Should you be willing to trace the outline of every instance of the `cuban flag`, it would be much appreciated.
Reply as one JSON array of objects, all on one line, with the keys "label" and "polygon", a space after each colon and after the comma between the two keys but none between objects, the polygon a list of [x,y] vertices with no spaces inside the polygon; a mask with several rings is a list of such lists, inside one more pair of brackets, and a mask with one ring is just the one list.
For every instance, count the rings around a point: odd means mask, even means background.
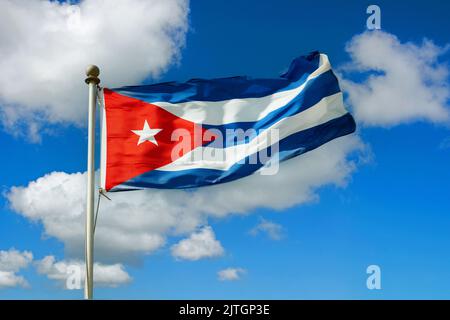
[{"label": "cuban flag", "polygon": [[163,188],[170,189],[193,188],[232,181],[262,171],[272,165],[315,149],[331,140],[355,132],[355,119],[344,109],[342,93],[327,56],[314,51],[311,55],[295,58],[287,71],[278,78],[256,79],[242,76],[207,80],[203,79],[193,79],[184,83],[172,82],[139,86],[130,86],[113,89],[103,89],[103,105],[101,155],[101,185],[107,191],[120,191],[150,188]]}]

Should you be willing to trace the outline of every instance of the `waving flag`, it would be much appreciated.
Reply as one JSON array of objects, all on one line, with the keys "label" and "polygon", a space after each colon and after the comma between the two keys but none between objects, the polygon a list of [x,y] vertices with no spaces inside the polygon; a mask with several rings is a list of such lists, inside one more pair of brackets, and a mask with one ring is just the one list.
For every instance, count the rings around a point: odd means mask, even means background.
[{"label": "waving flag", "polygon": [[345,110],[339,86],[326,55],[315,53],[295,59],[286,73],[277,78],[269,79],[254,79],[246,77],[236,77],[207,80],[194,79],[184,83],[173,82],[141,86],[133,86],[103,90],[104,109],[103,114],[101,171],[102,187],[108,191],[117,191],[150,188],[191,188],[226,182],[247,176],[266,167],[269,162],[259,161],[262,153],[278,161],[283,161],[316,148],[333,139],[354,132],[355,123],[351,115]]}]

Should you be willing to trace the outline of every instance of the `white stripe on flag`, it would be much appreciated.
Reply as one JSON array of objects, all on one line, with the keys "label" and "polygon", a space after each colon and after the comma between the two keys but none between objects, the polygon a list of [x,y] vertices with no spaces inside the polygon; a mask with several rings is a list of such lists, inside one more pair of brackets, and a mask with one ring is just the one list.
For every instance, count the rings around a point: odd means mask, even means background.
[{"label": "white stripe on flag", "polygon": [[[315,105],[300,113],[293,116],[284,118],[262,132],[248,143],[235,145],[225,148],[199,147],[179,158],[169,164],[157,169],[159,171],[175,171],[200,168],[205,169],[227,170],[236,163],[257,152],[265,149],[294,133],[314,127],[340,117],[347,113],[343,104],[342,92],[324,98]],[[279,129],[278,139],[270,141],[270,129]],[[215,157],[207,159],[207,156],[215,153]],[[221,161],[216,160],[221,159]]]},{"label": "white stripe on flag", "polygon": [[319,67],[312,73],[308,76],[306,81],[301,85],[293,89],[279,92],[264,97],[254,98],[235,99],[219,101],[193,101],[175,104],[167,102],[156,102],[152,103],[181,118],[197,123],[201,123],[207,125],[220,125],[237,122],[252,122],[257,121],[263,118],[273,111],[284,106],[301,93],[309,81],[330,70],[331,68],[328,58],[325,54],[321,54],[320,57]]}]

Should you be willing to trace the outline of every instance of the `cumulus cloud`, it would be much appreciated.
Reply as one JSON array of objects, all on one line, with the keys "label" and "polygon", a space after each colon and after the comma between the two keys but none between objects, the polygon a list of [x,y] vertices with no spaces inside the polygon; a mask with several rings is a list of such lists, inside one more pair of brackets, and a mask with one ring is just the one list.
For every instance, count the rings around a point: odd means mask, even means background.
[{"label": "cumulus cloud", "polygon": [[27,267],[32,260],[33,260],[33,256],[31,252],[27,251],[20,252],[19,250],[11,249],[7,251],[0,251],[0,270],[7,271],[12,271],[16,272],[23,268]]},{"label": "cumulus cloud", "polygon": [[284,234],[283,228],[281,225],[265,219],[264,218],[260,218],[260,222],[253,228],[250,230],[250,234],[254,236],[259,235],[257,234],[263,233],[267,234],[268,237],[273,240],[280,240],[283,238]]},{"label": "cumulus cloud", "polygon": [[0,289],[16,287],[20,286],[21,287],[28,287],[29,285],[28,283],[23,276],[20,276],[10,271],[1,271],[0,269]]},{"label": "cumulus cloud", "polygon": [[[55,256],[47,256],[36,262],[36,267],[39,274],[46,275],[49,279],[57,281],[63,286],[65,286],[69,276],[73,275],[75,270],[79,270],[80,279],[80,288],[84,285],[85,273],[85,265],[83,261],[77,260],[68,260],[56,261]],[[94,263],[94,284],[98,286],[109,287],[115,287],[129,283],[132,279],[130,275],[125,270],[123,264],[117,264],[107,265],[99,263]]]},{"label": "cumulus cloud", "polygon": [[3,123],[11,132],[19,132],[16,126],[25,124],[29,131],[26,137],[39,139],[40,126],[46,123],[68,123],[83,124],[85,119],[87,95],[86,86],[83,82],[85,69],[88,64],[96,63],[100,68],[102,83],[107,86],[115,86],[138,83],[149,76],[157,76],[179,57],[179,47],[183,46],[188,24],[188,0],[82,0],[76,4],[45,0],[6,0],[0,2],[0,29],[9,31],[0,33],[0,116]]},{"label": "cumulus cloud", "polygon": [[[255,174],[247,178],[226,184],[200,188],[194,191],[172,190],[150,190],[116,193],[109,193],[113,201],[102,200],[96,230],[96,257],[99,261],[114,262],[126,261],[150,253],[163,246],[168,236],[188,235],[207,223],[210,217],[220,218],[235,214],[247,214],[258,208],[270,208],[278,210],[318,199],[317,189],[325,185],[345,186],[356,166],[358,158],[348,155],[363,152],[364,146],[357,136],[347,136],[335,140],[302,156],[283,162],[277,175],[269,176]],[[7,194],[10,207],[19,214],[31,220],[42,223],[47,236],[55,237],[64,243],[68,256],[80,259],[84,253],[84,227],[86,174],[54,172],[33,181],[26,186],[11,188]],[[207,235],[208,229],[202,229]]]},{"label": "cumulus cloud", "polygon": [[[381,31],[372,31],[354,36],[347,44],[346,49],[352,60],[341,69],[341,83],[344,91],[348,93],[348,101],[352,107],[357,121],[369,126],[380,126],[387,127],[419,120],[424,120],[436,123],[444,123],[449,121],[449,101],[450,97],[449,70],[448,64],[440,61],[442,55],[448,52],[449,46],[441,47],[428,40],[424,40],[421,44],[403,43],[394,35]],[[364,81],[354,81],[350,80],[356,73],[357,77],[369,74]]]},{"label": "cumulus cloud", "polygon": [[216,240],[214,232],[210,226],[206,226],[199,231],[191,234],[187,239],[184,239],[179,242],[171,247],[171,252],[174,257],[178,259],[195,260],[206,258],[217,257],[223,255],[224,250],[220,242]]},{"label": "cumulus cloud", "polygon": [[233,281],[238,280],[240,279],[242,275],[246,273],[246,270],[245,270],[241,268],[226,268],[226,269],[218,271],[217,276],[218,274],[218,279],[221,281]]},{"label": "cumulus cloud", "polygon": [[20,286],[21,287],[28,287],[29,285],[23,276],[17,275],[20,270],[26,268],[30,264],[33,259],[32,253],[28,251],[21,252],[14,249],[11,249],[7,251],[0,251],[0,289]]}]

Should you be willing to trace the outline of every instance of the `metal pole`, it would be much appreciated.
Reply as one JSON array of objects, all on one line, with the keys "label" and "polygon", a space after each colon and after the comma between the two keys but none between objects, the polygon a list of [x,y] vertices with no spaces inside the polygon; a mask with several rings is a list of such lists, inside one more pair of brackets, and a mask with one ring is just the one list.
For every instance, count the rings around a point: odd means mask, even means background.
[{"label": "metal pole", "polygon": [[89,65],[86,71],[87,78],[85,80],[89,87],[89,109],[88,132],[88,149],[87,172],[87,197],[85,234],[86,232],[85,247],[86,270],[85,285],[85,299],[93,299],[94,253],[94,208],[95,186],[95,117],[97,97],[97,86],[100,81],[98,77],[100,73],[99,68],[94,65]]}]

